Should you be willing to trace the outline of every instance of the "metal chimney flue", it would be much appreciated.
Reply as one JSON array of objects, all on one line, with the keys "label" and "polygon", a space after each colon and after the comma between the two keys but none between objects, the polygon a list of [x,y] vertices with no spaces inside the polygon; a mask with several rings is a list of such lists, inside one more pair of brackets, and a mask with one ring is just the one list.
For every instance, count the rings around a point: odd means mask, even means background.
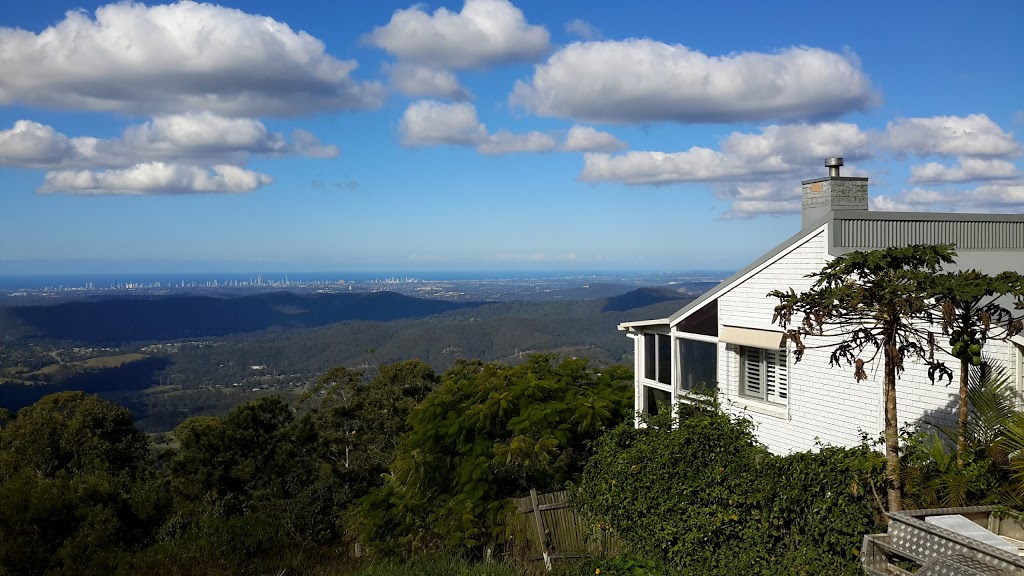
[{"label": "metal chimney flue", "polygon": [[825,161],[825,165],[829,170],[829,174],[828,174],[830,178],[836,178],[840,177],[840,167],[844,165],[843,157],[832,157],[834,158],[829,158]]}]

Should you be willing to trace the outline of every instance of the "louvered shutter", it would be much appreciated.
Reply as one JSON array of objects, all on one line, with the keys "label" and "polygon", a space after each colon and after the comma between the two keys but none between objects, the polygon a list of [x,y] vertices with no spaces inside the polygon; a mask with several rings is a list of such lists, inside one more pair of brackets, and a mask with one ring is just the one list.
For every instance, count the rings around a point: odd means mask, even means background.
[{"label": "louvered shutter", "polygon": [[788,396],[788,374],[785,350],[765,350],[765,377],[766,399],[771,402],[782,403],[786,403]]},{"label": "louvered shutter", "polygon": [[764,397],[762,361],[762,350],[755,348],[743,348],[742,362],[744,394],[750,396],[762,398]]}]

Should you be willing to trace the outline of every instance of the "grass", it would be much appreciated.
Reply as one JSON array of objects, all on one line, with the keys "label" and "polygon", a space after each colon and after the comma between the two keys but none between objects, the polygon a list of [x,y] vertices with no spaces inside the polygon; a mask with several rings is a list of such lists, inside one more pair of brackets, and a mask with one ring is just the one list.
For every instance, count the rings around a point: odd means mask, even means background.
[{"label": "grass", "polygon": [[92,370],[106,368],[115,368],[130,363],[145,359],[146,355],[134,353],[120,355],[97,357],[82,361],[74,362],[70,362],[63,364],[52,364],[44,367],[29,375],[32,376],[45,376],[56,372],[63,369],[70,369],[74,371],[79,371]]}]

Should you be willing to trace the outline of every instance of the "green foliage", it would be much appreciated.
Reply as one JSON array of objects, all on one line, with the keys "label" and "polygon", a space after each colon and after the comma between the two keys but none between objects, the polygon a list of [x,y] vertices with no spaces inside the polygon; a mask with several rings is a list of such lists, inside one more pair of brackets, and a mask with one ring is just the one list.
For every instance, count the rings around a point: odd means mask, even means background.
[{"label": "green foliage", "polygon": [[474,563],[457,556],[444,556],[440,557],[422,558],[405,563],[400,563],[386,559],[377,560],[357,570],[352,576],[512,576],[517,573],[507,566],[493,563]]},{"label": "green foliage", "polygon": [[622,537],[636,557],[656,559],[682,574],[780,574],[861,573],[855,555],[864,534],[874,531],[880,518],[875,507],[882,459],[867,448],[845,449],[826,447],[815,453],[799,453],[784,457],[773,456],[756,443],[749,421],[733,419],[714,408],[691,410],[671,426],[651,426],[640,430],[624,424],[601,438],[572,499],[579,510],[599,523],[608,525]]},{"label": "green foliage", "polygon": [[625,554],[606,559],[590,561],[590,567],[580,574],[599,576],[659,576],[669,573],[667,568],[650,557],[641,557]]},{"label": "green foliage", "polygon": [[632,376],[628,368],[615,366],[596,372],[585,360],[567,359],[559,361],[552,355],[536,355],[520,366],[462,360],[442,375],[441,385],[408,415],[409,430],[400,439],[392,466],[383,486],[362,499],[359,517],[364,539],[388,543],[391,549],[411,553],[479,546],[482,542],[495,541],[510,499],[531,489],[545,490],[559,487],[581,471],[591,442],[607,428],[625,420],[629,415]]},{"label": "green foliage", "polygon": [[111,574],[127,555],[147,544],[167,505],[160,482],[153,477],[146,438],[133,425],[130,411],[86,394],[69,392],[48,396],[24,409],[0,433],[0,574]]},{"label": "green foliage", "polygon": [[[880,354],[884,358],[883,383],[885,426],[884,433],[888,480],[887,501],[890,510],[901,510],[902,491],[899,452],[899,422],[897,413],[896,384],[908,358],[921,361],[927,365],[929,379],[952,378],[952,371],[941,361],[934,358],[934,337],[928,327],[935,318],[932,298],[938,286],[938,275],[943,265],[953,263],[956,255],[952,245],[915,245],[867,251],[853,251],[834,258],[819,271],[807,276],[815,279],[810,289],[797,295],[791,287],[788,291],[774,290],[767,295],[779,299],[772,321],[787,329],[786,335],[795,343],[795,360],[799,362],[808,347],[831,348],[830,365],[853,365],[856,381],[867,379],[865,364],[874,361]],[[808,337],[825,337],[824,343],[807,342]]]},{"label": "green foliage", "polygon": [[162,546],[177,553],[183,562],[202,561],[216,566],[257,567],[292,546],[322,546],[336,542],[342,535],[337,516],[354,495],[338,471],[325,457],[328,451],[311,415],[296,419],[291,408],[277,397],[266,397],[236,408],[224,419],[204,417],[193,418],[181,424],[175,432],[181,446],[169,459],[167,466],[176,512],[163,528]]},{"label": "green foliage", "polygon": [[[793,291],[774,290],[768,295],[779,300],[773,320],[788,330],[787,334],[796,344],[795,356],[798,362],[808,346],[803,340],[808,336],[837,336],[841,341],[837,344],[829,344],[831,365],[856,366],[855,374],[858,380],[865,379],[863,363],[872,360],[880,353],[892,361],[897,374],[904,370],[904,358],[913,357],[929,362],[929,376],[951,376],[941,363],[934,363],[928,353],[928,329],[916,324],[923,319],[930,323],[934,317],[929,299],[937,288],[937,274],[943,264],[953,263],[956,253],[951,245],[916,245],[868,251],[853,251],[831,260],[821,271],[808,275],[815,279],[811,289],[798,295]],[[869,352],[866,358],[860,357],[863,351]]]},{"label": "green foliage", "polygon": [[947,272],[939,276],[930,296],[941,312],[943,334],[949,335],[949,353],[960,361],[960,381],[957,431],[955,436],[957,444],[956,465],[962,468],[965,464],[968,439],[968,379],[973,367],[979,367],[982,363],[982,353],[987,340],[995,334],[1002,338],[1009,338],[1024,330],[1020,317],[1004,306],[1002,302],[1008,296],[1016,299],[1019,309],[1024,301],[1024,276],[1015,272],[1004,272],[993,277],[975,270]]},{"label": "green foliage", "polygon": [[971,371],[968,387],[968,398],[971,414],[967,424],[961,464],[956,462],[956,431],[942,429],[906,435],[904,447],[904,463],[908,503],[914,507],[958,506],[984,504],[1001,504],[1016,510],[1024,510],[1024,435],[1024,414],[1018,408],[1022,397],[1002,364],[986,362],[983,370]]}]

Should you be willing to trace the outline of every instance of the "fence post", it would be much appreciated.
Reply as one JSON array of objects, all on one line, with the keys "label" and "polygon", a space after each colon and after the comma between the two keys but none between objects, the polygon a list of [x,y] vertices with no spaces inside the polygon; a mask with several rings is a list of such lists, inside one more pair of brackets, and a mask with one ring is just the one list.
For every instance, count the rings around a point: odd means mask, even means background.
[{"label": "fence post", "polygon": [[544,524],[539,505],[538,495],[536,489],[531,488],[530,493],[531,503],[533,508],[536,528],[542,554],[546,570],[551,572],[552,566],[551,559],[547,548],[545,534]]}]

